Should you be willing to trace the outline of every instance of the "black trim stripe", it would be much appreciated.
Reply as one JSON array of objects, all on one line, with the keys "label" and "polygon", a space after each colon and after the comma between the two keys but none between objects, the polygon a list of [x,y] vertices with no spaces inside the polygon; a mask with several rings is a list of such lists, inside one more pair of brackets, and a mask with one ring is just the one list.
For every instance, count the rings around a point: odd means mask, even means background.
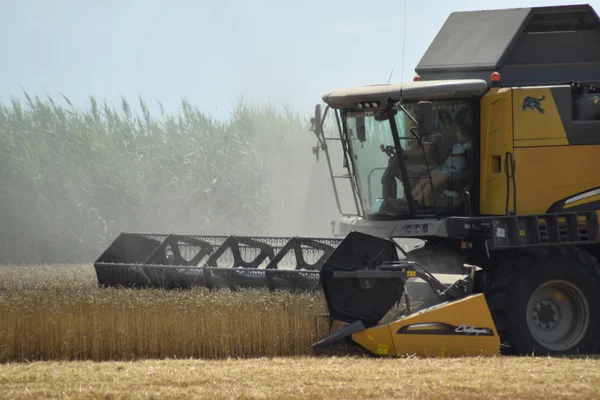
[{"label": "black trim stripe", "polygon": [[470,326],[465,324],[458,326],[440,322],[430,322],[428,323],[421,323],[405,325],[398,329],[397,334],[405,335],[407,334],[430,335],[466,336],[494,336],[493,328]]},{"label": "black trim stripe", "polygon": [[[585,199],[585,198],[600,195],[600,186],[598,187],[594,187],[578,193],[573,194],[566,198],[564,198],[552,204],[546,213],[554,213],[566,211],[573,212],[589,211],[600,210],[600,201],[595,201],[577,206],[571,207],[567,209],[564,208],[567,202],[573,202]],[[588,194],[588,196],[584,196]]]}]

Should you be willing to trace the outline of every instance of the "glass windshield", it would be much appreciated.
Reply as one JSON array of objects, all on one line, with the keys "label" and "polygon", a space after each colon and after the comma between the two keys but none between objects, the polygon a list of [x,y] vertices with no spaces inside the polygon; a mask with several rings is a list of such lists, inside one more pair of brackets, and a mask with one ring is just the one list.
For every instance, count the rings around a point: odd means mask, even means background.
[{"label": "glass windshield", "polygon": [[[471,160],[471,152],[473,129],[471,103],[464,101],[433,101],[434,133],[424,138],[422,147],[410,129],[416,130],[413,121],[401,110],[394,116],[398,129],[400,143],[404,153],[403,161],[407,169],[410,187],[405,187],[402,181],[399,164],[395,155],[395,149],[389,120],[378,121],[373,111],[347,112],[345,121],[352,159],[354,160],[362,205],[367,215],[406,215],[409,211],[406,199],[405,191],[410,189],[420,212],[444,212],[461,204],[465,190],[470,190],[473,180]],[[402,104],[414,118],[417,102]]]}]

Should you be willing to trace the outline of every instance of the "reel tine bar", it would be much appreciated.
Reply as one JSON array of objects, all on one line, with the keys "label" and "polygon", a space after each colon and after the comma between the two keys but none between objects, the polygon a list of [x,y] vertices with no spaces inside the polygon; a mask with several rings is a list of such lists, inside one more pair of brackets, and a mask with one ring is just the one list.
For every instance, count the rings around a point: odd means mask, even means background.
[{"label": "reel tine bar", "polygon": [[202,286],[212,289],[226,287],[235,291],[238,287],[259,288],[265,287],[272,291],[281,289],[288,290],[310,291],[317,288],[319,280],[319,272],[323,264],[342,240],[337,238],[267,237],[154,234],[121,233],[94,264],[99,283],[106,286],[145,287],[159,287],[169,289],[180,289]]}]

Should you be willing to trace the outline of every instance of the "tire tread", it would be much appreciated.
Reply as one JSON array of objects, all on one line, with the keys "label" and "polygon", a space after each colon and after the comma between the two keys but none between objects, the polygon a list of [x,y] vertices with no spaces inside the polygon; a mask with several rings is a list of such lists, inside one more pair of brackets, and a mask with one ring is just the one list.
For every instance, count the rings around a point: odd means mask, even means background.
[{"label": "tire tread", "polygon": [[[572,268],[577,268],[583,280],[589,282],[600,291],[600,266],[595,257],[580,248],[569,246],[551,247],[517,251],[509,253],[502,257],[490,274],[486,291],[486,297],[498,332],[503,343],[508,345],[501,350],[505,354],[524,354],[523,346],[518,338],[514,336],[514,325],[519,322],[511,321],[510,317],[512,313],[513,305],[511,301],[511,293],[522,286],[524,281],[531,279],[534,274],[543,274],[544,272],[539,264],[543,259],[556,260],[560,259],[570,264]],[[592,321],[590,321],[591,337],[586,340],[585,348],[574,350],[576,352],[594,353],[600,350],[600,321],[596,318],[600,310],[600,304],[590,303]]]}]

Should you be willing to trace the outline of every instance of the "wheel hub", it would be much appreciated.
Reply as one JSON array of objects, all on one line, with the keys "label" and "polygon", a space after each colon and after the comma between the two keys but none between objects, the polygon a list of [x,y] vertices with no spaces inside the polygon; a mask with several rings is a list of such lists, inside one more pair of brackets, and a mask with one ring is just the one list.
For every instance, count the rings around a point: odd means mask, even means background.
[{"label": "wheel hub", "polygon": [[572,283],[564,281],[549,281],[539,286],[533,293],[529,300],[526,313],[528,326],[531,334],[536,341],[547,349],[555,351],[566,351],[579,343],[585,335],[590,322],[590,310],[587,300],[580,289]]},{"label": "wheel hub", "polygon": [[533,312],[533,318],[534,322],[538,328],[546,330],[553,329],[557,324],[560,318],[560,314],[557,306],[553,302],[547,301],[542,301],[537,303],[534,307]]}]

